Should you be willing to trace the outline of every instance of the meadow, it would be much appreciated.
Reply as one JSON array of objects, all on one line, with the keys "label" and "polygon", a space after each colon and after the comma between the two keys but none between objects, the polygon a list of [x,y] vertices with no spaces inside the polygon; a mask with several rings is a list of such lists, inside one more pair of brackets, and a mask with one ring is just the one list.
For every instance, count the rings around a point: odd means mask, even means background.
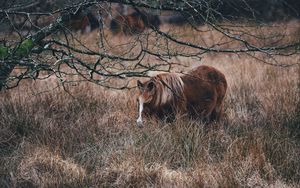
[{"label": "meadow", "polygon": [[[136,89],[120,90],[107,89],[91,83],[80,83],[68,86],[69,94],[59,85],[57,80],[51,78],[41,81],[24,81],[19,87],[0,93],[0,187],[299,187],[300,169],[300,65],[286,67],[269,65],[248,55],[223,53],[205,53],[200,61],[190,58],[176,60],[192,67],[203,64],[214,66],[226,75],[228,87],[225,102],[225,115],[219,123],[205,124],[198,121],[177,118],[175,122],[167,123],[148,120],[142,128],[136,127],[137,109],[134,97]],[[299,63],[299,55],[291,56],[275,56],[277,62]],[[216,41],[218,36],[209,31],[201,40]],[[85,40],[91,40],[98,35],[94,33]]]}]

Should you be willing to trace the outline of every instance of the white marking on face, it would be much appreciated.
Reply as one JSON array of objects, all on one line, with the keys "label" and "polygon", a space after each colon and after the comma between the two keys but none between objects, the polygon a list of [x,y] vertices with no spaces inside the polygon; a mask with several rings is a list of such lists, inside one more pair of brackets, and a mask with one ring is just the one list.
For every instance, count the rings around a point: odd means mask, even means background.
[{"label": "white marking on face", "polygon": [[137,120],[137,124],[138,126],[142,126],[143,125],[142,114],[144,102],[142,98],[140,96],[138,100],[139,102],[139,116]]}]

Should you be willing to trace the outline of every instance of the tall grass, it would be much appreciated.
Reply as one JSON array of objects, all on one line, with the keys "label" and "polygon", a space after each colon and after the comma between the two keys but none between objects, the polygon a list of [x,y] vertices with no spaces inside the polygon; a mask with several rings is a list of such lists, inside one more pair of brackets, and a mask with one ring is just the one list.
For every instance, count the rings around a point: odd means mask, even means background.
[{"label": "tall grass", "polygon": [[[142,129],[135,126],[137,111],[134,101],[134,91],[120,91],[108,90],[95,85],[84,83],[68,87],[70,94],[57,87],[55,81],[49,80],[34,82],[22,82],[21,87],[1,93],[0,102],[0,187],[219,187],[298,187],[300,178],[300,76],[300,68],[296,66],[285,68],[267,65],[247,56],[222,54],[216,55],[206,54],[200,63],[191,59],[187,62],[192,66],[203,64],[211,65],[222,71],[227,77],[229,87],[225,102],[225,113],[221,122],[206,125],[196,121],[178,118],[172,123],[157,122],[149,120]],[[298,61],[293,57],[279,57],[280,61],[293,62]]]}]

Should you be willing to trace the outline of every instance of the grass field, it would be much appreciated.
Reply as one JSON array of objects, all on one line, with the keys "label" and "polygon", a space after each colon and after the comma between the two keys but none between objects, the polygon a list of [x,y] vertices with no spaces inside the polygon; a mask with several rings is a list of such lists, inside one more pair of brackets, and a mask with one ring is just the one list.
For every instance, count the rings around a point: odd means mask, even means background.
[{"label": "grass field", "polygon": [[[143,128],[136,127],[137,109],[134,98],[135,89],[119,91],[106,89],[90,83],[80,83],[75,86],[68,86],[69,94],[60,87],[57,88],[57,81],[53,79],[41,81],[25,81],[17,88],[0,93],[0,187],[166,187],[298,187],[300,178],[300,69],[297,65],[290,67],[270,66],[246,55],[228,54],[205,54],[200,61],[186,59],[190,67],[202,64],[214,66],[225,74],[229,86],[225,102],[225,114],[221,122],[207,125],[195,121],[178,118],[175,122],[167,124],[162,122],[148,121]],[[299,56],[282,56],[275,59],[281,62],[295,63],[299,62]]]}]

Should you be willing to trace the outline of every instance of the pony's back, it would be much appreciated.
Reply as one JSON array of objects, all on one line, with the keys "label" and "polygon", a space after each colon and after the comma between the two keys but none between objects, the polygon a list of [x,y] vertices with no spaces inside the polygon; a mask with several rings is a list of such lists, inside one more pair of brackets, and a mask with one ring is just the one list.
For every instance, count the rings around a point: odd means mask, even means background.
[{"label": "pony's back", "polygon": [[209,120],[219,120],[222,113],[223,107],[223,102],[227,88],[227,82],[225,77],[223,73],[212,67],[203,65],[194,69],[187,74],[182,77],[185,87],[185,93],[188,103],[187,102],[188,109],[192,114],[194,116],[199,116],[207,118]]}]

